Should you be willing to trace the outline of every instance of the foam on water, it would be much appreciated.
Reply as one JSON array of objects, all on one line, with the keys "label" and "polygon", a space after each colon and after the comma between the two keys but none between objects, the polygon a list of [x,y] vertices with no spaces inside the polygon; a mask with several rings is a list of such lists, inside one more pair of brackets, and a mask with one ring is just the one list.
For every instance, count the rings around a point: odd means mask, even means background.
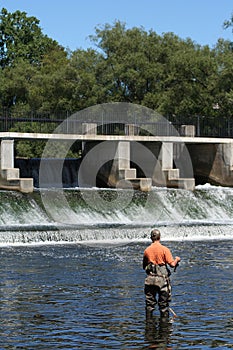
[{"label": "foam on water", "polygon": [[[51,210],[57,213],[59,221],[55,221],[49,210],[45,210],[39,191],[26,195],[16,192],[0,191],[0,242],[4,244],[26,244],[56,242],[66,242],[70,243],[87,242],[93,241],[98,242],[142,240],[146,239],[152,227],[160,227],[165,240],[172,240],[223,239],[233,239],[232,231],[233,225],[233,189],[206,185],[197,187],[194,192],[177,189],[154,188],[150,193],[133,192],[118,190],[99,189],[77,190],[64,190],[67,202],[67,206],[63,206],[59,200],[59,191],[54,190],[51,202]],[[99,193],[106,200],[106,209],[101,201],[101,208],[98,202]],[[122,200],[116,202],[116,208],[112,204],[120,192]],[[128,199],[130,195],[132,199],[128,205],[123,205]],[[84,191],[86,201],[81,197]]]},{"label": "foam on water", "polygon": [[[50,231],[16,231],[0,232],[0,246],[15,245],[62,244],[71,244],[106,245],[127,244],[131,242],[139,242],[150,241],[150,235],[151,227],[132,228],[127,228],[123,227],[99,228],[94,227],[91,229],[66,230]],[[189,241],[225,240],[233,239],[232,229],[233,231],[233,225],[210,225],[202,226],[204,225],[183,226],[161,226],[162,238],[163,241],[174,241],[178,242]]]}]

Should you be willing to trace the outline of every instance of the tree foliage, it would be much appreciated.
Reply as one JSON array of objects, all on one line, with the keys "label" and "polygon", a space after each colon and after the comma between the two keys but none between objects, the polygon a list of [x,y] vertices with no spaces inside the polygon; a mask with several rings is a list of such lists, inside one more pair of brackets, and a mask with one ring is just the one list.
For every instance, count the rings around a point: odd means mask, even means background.
[{"label": "tree foliage", "polygon": [[45,35],[44,36],[41,29],[39,26],[39,20],[34,17],[27,17],[27,13],[18,11],[10,14],[4,7],[0,14],[0,65],[2,68],[13,65],[20,59],[26,60],[32,64],[39,64],[42,57],[43,57],[44,53],[50,51],[53,47],[58,45],[55,41],[49,38]]},{"label": "tree foliage", "polygon": [[[72,52],[66,50],[55,41],[43,34],[39,24],[39,20],[34,17],[30,17],[24,12],[9,13],[6,9],[2,9],[0,15],[0,102],[1,108],[9,108],[16,113],[30,111],[51,112],[51,119],[55,113],[61,110],[66,110],[74,112],[96,104],[111,102],[129,102],[139,104],[156,110],[166,117],[181,117],[185,120],[197,115],[211,117],[215,120],[231,119],[233,103],[233,50],[231,41],[219,39],[214,48],[199,45],[190,39],[183,40],[173,33],[166,33],[159,35],[153,30],[147,31],[141,27],[127,28],[125,23],[118,21],[111,25],[107,24],[95,28],[95,34],[91,36],[93,47],[86,50],[79,49]],[[233,27],[232,18],[224,24],[225,28]],[[18,147],[18,154],[23,154],[23,147]]]}]

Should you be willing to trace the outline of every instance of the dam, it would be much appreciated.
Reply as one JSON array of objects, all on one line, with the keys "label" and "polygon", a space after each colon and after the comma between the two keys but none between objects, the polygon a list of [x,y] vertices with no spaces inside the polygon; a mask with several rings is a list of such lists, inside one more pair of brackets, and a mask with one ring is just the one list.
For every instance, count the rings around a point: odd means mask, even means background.
[{"label": "dam", "polygon": [[[34,188],[42,188],[63,187],[134,189],[148,192],[153,187],[160,187],[193,190],[196,185],[208,183],[215,185],[233,187],[233,126],[230,120],[208,119],[200,116],[190,117],[181,120],[165,118],[155,111],[143,106],[130,103],[117,102],[97,105],[92,106],[72,114],[66,114],[61,118],[52,113],[47,116],[32,112],[23,114],[0,113],[0,189],[17,190],[24,193],[33,192]],[[43,154],[38,159],[30,159],[26,150],[21,160],[15,151],[17,142],[29,140],[31,144],[43,140]],[[77,146],[78,152],[76,158],[68,159],[68,154],[73,145]]]},{"label": "dam", "polygon": [[[233,138],[196,137],[194,126],[184,125],[182,135],[176,136],[162,136],[148,135],[144,136],[138,134],[138,126],[134,124],[125,124],[125,135],[103,135],[97,134],[97,125],[93,123],[82,123],[82,133],[75,134],[59,133],[53,133],[49,134],[43,133],[0,132],[1,147],[0,172],[0,189],[18,190],[25,193],[32,192],[34,188],[34,177],[20,177],[20,169],[15,167],[14,146],[15,140],[43,140],[47,141],[48,149],[44,155],[46,159],[50,158],[48,151],[52,142],[68,142],[69,145],[77,141],[82,144],[82,157],[78,171],[78,187],[95,187],[98,179],[107,187],[118,188],[132,188],[150,192],[151,186],[178,188],[193,190],[196,184],[207,182],[218,185],[232,187],[233,183]],[[57,172],[61,172],[65,155],[58,150],[57,156],[61,160]],[[42,165],[41,169],[46,173]]]}]

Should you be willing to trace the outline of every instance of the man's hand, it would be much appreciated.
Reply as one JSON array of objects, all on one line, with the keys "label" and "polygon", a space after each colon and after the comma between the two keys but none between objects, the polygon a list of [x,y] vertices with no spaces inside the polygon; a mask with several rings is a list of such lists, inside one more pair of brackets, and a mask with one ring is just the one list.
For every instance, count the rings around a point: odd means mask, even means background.
[{"label": "man's hand", "polygon": [[170,264],[171,267],[175,267],[180,261],[181,260],[180,257],[175,257],[174,261]]},{"label": "man's hand", "polygon": [[179,265],[180,259],[181,261],[180,257],[176,257],[174,261],[175,263],[174,271],[175,273],[176,269]]}]

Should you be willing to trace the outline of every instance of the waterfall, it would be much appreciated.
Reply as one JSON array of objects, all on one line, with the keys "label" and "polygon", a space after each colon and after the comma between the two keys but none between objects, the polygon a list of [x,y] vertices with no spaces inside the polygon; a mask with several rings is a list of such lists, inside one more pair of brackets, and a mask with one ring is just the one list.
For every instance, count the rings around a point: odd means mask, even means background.
[{"label": "waterfall", "polygon": [[233,222],[233,188],[206,186],[197,186],[194,192],[178,189],[154,188],[150,193],[143,193],[138,191],[105,189],[62,189],[62,196],[65,197],[66,204],[60,199],[61,191],[57,189],[47,190],[51,195],[50,202],[44,203],[44,193],[37,190],[30,194],[24,194],[12,191],[0,191],[0,243],[23,242],[47,242],[51,241],[70,242],[79,242],[87,240],[136,239],[146,239],[151,227],[161,227],[167,239],[199,239],[204,238],[209,239],[221,236],[228,238],[232,237],[231,231]]}]

